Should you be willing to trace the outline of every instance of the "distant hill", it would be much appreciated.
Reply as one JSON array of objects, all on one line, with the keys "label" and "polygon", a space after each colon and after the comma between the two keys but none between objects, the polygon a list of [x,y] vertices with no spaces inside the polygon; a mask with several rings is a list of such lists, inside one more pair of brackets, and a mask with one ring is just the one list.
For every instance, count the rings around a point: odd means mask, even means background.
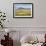
[{"label": "distant hill", "polygon": [[31,10],[31,8],[25,8],[21,7],[17,9],[17,10],[28,9],[26,10]]},{"label": "distant hill", "polygon": [[26,9],[22,7],[19,7],[21,8],[17,8],[20,9]]}]

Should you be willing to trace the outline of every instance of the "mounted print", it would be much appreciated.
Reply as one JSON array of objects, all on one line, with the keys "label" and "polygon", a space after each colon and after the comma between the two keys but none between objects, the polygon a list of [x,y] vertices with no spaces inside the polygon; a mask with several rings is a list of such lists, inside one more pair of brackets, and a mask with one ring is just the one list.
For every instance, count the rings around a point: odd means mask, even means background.
[{"label": "mounted print", "polygon": [[33,4],[31,3],[13,3],[13,18],[20,17],[24,17],[22,18],[26,17],[25,18],[29,17],[33,17]]}]

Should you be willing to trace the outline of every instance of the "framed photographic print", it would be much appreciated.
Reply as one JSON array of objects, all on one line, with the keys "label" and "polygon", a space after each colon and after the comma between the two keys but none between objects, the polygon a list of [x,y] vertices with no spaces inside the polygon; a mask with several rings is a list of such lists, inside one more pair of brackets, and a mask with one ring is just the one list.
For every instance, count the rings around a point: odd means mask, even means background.
[{"label": "framed photographic print", "polygon": [[29,17],[33,17],[33,4],[31,3],[13,3],[13,18],[17,18],[20,17],[18,18],[23,17],[24,18],[25,16],[25,18]]}]

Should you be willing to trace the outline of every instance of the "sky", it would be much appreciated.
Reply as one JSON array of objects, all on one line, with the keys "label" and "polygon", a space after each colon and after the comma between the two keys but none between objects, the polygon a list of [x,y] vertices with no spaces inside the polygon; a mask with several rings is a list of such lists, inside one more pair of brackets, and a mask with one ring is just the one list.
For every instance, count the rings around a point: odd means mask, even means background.
[{"label": "sky", "polygon": [[32,4],[15,4],[15,8],[17,9],[21,7],[24,8],[31,8],[32,10]]}]

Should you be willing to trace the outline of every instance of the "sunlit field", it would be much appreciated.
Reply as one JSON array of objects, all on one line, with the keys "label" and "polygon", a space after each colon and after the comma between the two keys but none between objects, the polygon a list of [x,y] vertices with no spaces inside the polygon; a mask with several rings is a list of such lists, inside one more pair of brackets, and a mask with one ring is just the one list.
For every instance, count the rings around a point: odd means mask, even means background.
[{"label": "sunlit field", "polygon": [[31,16],[32,15],[32,11],[28,9],[17,9],[16,12],[16,16]]}]

